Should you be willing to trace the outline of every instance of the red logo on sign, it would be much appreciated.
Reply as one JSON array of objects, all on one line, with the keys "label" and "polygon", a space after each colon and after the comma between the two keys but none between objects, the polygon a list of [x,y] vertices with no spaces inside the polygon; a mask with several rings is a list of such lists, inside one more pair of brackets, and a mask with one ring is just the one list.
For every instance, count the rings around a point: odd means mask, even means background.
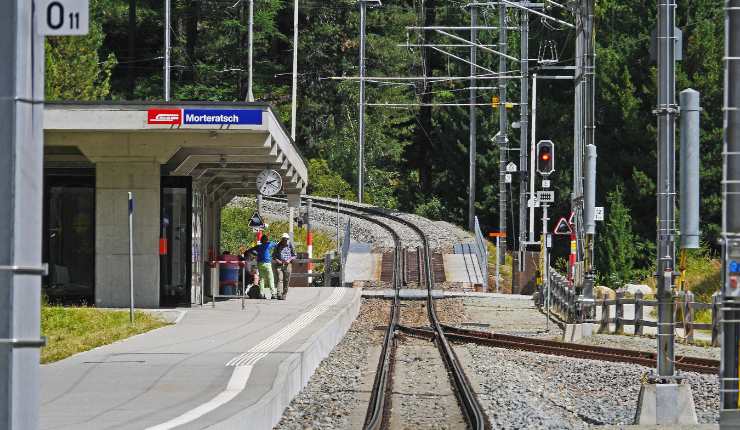
[{"label": "red logo on sign", "polygon": [[151,125],[181,125],[182,121],[182,109],[149,109],[148,114],[147,123]]}]

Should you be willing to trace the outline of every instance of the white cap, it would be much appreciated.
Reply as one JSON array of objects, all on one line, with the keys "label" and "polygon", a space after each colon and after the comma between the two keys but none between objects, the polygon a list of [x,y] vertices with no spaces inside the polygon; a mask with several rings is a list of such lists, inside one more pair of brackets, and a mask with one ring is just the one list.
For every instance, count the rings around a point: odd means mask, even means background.
[{"label": "white cap", "polygon": [[290,237],[291,236],[287,233],[283,233],[281,237],[281,238],[285,239],[289,239]]}]

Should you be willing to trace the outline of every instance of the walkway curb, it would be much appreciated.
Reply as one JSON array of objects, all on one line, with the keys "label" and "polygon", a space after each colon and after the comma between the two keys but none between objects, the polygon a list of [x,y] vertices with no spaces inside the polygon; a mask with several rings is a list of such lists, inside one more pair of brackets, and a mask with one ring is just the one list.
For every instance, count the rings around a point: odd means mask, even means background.
[{"label": "walkway curb", "polygon": [[359,314],[362,292],[358,289],[347,289],[349,305],[338,304],[340,311],[332,318],[324,323],[324,327],[302,343],[292,355],[281,363],[274,379],[270,390],[257,402],[235,415],[210,427],[214,429],[229,429],[246,428],[258,430],[263,429],[267,430],[271,429],[281,420],[284,411],[293,399],[307,384],[314,372],[320,364],[343,338]]}]

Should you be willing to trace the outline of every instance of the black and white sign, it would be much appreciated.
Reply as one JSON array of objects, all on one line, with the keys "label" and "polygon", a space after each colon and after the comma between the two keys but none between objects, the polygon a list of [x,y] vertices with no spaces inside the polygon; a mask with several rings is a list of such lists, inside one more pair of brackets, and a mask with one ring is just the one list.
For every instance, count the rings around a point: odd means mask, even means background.
[{"label": "black and white sign", "polygon": [[254,229],[257,228],[264,228],[265,224],[262,218],[259,213],[255,212],[252,217],[251,217],[248,225]]},{"label": "black and white sign", "polygon": [[89,28],[89,0],[37,0],[36,21],[39,34],[46,36],[77,35],[84,35],[88,34]]},{"label": "black and white sign", "polygon": [[507,173],[504,178],[505,179],[505,183],[512,183],[512,175]]},{"label": "black and white sign", "polygon": [[594,210],[594,220],[597,221],[604,221],[605,214],[604,211],[604,207],[595,207]]},{"label": "black and white sign", "polygon": [[553,203],[555,198],[555,192],[553,191],[538,191],[537,194],[537,199],[542,203]]},{"label": "black and white sign", "polygon": [[506,166],[506,172],[512,173],[517,172],[518,168],[516,164],[513,162],[509,162]]}]

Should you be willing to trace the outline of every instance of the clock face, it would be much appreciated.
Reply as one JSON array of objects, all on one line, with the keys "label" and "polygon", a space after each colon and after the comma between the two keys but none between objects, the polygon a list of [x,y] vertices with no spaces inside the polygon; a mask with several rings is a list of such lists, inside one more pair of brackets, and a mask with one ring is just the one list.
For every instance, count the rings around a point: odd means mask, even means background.
[{"label": "clock face", "polygon": [[274,170],[267,169],[261,172],[257,177],[256,183],[259,193],[266,196],[271,196],[277,194],[281,190],[282,186],[282,179],[279,173]]}]

